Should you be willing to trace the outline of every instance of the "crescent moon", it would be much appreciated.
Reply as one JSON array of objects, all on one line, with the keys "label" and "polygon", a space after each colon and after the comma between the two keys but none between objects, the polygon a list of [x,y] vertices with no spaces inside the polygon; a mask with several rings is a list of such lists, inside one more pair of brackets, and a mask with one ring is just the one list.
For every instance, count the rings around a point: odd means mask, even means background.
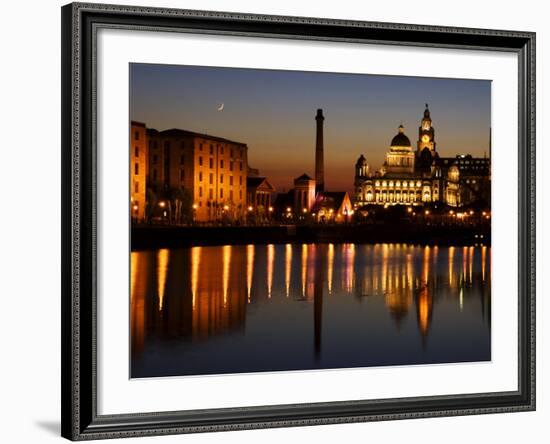
[{"label": "crescent moon", "polygon": [[224,103],[221,103],[219,107],[216,109],[219,111],[223,111],[224,107]]}]

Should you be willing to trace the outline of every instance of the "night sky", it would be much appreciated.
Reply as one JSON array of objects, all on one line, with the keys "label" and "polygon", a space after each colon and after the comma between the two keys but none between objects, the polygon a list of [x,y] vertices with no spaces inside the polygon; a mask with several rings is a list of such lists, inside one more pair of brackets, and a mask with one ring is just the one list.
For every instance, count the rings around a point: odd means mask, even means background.
[{"label": "night sky", "polygon": [[[359,154],[364,154],[372,169],[379,169],[400,123],[405,126],[405,133],[415,148],[425,103],[429,103],[438,151],[441,157],[469,153],[475,156],[489,155],[491,82],[486,80],[465,80],[350,74],[165,65],[130,64],[130,119],[146,123],[147,127],[160,130],[178,128],[214,135],[248,144],[249,165],[260,170],[261,176],[267,176],[278,192],[290,189],[294,178],[305,172],[314,178],[315,138],[315,116],[317,108],[322,108],[324,113],[325,165],[325,190],[353,190],[354,166]],[[223,111],[217,111],[223,102]]]}]

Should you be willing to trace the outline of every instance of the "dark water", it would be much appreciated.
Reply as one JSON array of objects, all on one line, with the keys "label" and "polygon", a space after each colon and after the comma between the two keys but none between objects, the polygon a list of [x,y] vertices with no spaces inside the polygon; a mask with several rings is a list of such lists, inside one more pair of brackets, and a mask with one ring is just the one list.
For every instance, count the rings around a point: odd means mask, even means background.
[{"label": "dark water", "polygon": [[491,360],[490,333],[491,306],[490,287],[490,247],[425,247],[400,244],[361,245],[357,244],[305,244],[301,245],[279,245],[204,247],[131,253],[131,377],[227,373],[475,361]]}]

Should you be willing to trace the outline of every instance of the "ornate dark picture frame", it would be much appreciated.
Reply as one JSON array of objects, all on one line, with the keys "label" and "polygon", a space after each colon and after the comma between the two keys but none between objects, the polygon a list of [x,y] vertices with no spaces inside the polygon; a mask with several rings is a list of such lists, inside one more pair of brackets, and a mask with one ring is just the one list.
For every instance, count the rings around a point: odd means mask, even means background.
[{"label": "ornate dark picture frame", "polygon": [[[307,425],[535,410],[535,33],[525,32],[350,21],[312,18],[272,16],[78,3],[62,7],[62,320],[62,436],[76,440]],[[382,401],[367,400],[167,412],[150,412],[137,414],[97,415],[96,336],[96,217],[97,211],[96,188],[96,41],[98,28],[182,32],[361,43],[368,43],[511,52],[517,54],[519,69],[519,137],[518,142],[519,188],[518,327],[518,391],[391,399]]]}]

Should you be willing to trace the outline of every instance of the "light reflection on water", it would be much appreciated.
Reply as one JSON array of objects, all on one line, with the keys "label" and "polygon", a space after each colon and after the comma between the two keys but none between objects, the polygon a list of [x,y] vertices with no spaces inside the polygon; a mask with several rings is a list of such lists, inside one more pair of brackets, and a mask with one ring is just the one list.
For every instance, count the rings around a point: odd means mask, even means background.
[{"label": "light reflection on water", "polygon": [[137,252],[131,252],[131,303],[132,377],[265,371],[490,360],[490,247],[436,247],[399,244],[331,244],[271,245],[205,247]]}]

